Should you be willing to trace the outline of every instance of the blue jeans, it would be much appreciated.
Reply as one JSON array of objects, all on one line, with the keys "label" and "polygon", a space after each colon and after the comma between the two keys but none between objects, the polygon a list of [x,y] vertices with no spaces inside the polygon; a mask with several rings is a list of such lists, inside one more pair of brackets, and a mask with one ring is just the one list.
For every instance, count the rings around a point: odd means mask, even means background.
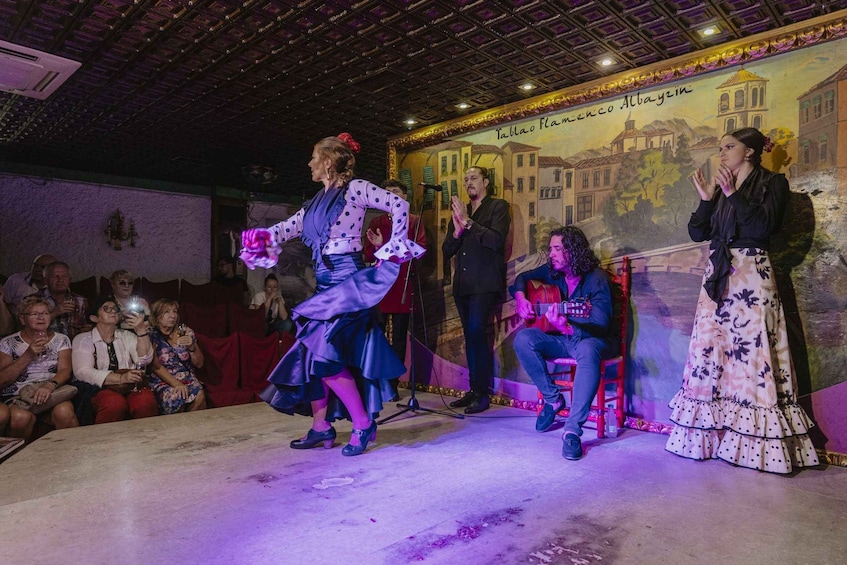
[{"label": "blue jeans", "polygon": [[454,297],[459,316],[463,327],[470,383],[470,390],[480,395],[487,395],[493,383],[493,351],[488,338],[489,323],[495,306],[502,300],[502,293],[495,292]]},{"label": "blue jeans", "polygon": [[555,404],[558,400],[560,391],[549,374],[547,359],[570,357],[576,359],[577,363],[570,413],[563,430],[582,436],[582,426],[587,420],[591,403],[597,391],[600,379],[599,366],[604,355],[611,356],[613,348],[605,341],[599,338],[586,338],[576,339],[572,336],[547,334],[537,328],[526,328],[517,333],[514,343],[515,352],[521,364],[542,395],[546,403]]}]

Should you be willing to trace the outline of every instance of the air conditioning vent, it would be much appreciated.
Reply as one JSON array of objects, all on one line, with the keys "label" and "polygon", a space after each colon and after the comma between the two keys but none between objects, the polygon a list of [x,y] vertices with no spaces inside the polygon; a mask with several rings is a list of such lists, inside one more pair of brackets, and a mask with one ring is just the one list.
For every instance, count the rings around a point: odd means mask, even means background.
[{"label": "air conditioning vent", "polygon": [[3,41],[0,41],[0,91],[41,99],[46,99],[57,89],[80,67],[81,63]]}]

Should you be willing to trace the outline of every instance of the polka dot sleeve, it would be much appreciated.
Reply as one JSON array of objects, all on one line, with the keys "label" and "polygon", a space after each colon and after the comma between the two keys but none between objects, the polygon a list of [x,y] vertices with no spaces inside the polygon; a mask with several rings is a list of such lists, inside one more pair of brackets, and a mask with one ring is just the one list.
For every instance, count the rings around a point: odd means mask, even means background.
[{"label": "polka dot sleeve", "polygon": [[304,210],[300,209],[295,215],[268,228],[272,235],[275,242],[279,244],[299,236],[302,232],[302,223],[304,215]]},{"label": "polka dot sleeve", "polygon": [[363,180],[356,179],[350,183],[349,200],[363,209],[372,208],[384,211],[391,215],[392,223],[391,239],[373,254],[379,259],[387,260],[393,256],[406,260],[423,255],[425,251],[421,246],[408,238],[409,203],[404,199],[388,191]]}]

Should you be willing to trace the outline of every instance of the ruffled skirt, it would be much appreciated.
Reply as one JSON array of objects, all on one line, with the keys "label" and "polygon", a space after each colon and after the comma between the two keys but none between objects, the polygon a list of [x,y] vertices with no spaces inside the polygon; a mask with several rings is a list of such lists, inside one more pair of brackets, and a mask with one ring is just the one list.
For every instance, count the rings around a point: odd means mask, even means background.
[{"label": "ruffled skirt", "polygon": [[[400,376],[407,370],[392,349],[380,327],[377,305],[396,279],[400,264],[385,262],[378,267],[364,267],[360,254],[326,255],[316,269],[317,293],[293,309],[292,317],[297,327],[296,341],[267,379],[271,384],[260,396],[276,410],[286,413],[311,414],[310,402],[325,397],[326,391],[321,378],[336,375],[345,368],[350,370],[357,382],[366,411],[375,419],[384,403],[395,395],[389,380]],[[330,421],[349,417],[345,407],[330,390],[326,417]]]},{"label": "ruffled skirt", "polygon": [[[788,343],[786,323],[767,251],[756,249],[732,249],[732,269],[721,308],[701,289],[681,388],[670,402],[674,427],[666,445],[668,451],[691,459],[719,458],[736,465],[776,473],[790,473],[794,467],[816,466],[820,463],[807,431],[814,425],[796,401],[795,376]],[[710,275],[710,262],[704,280]]]}]

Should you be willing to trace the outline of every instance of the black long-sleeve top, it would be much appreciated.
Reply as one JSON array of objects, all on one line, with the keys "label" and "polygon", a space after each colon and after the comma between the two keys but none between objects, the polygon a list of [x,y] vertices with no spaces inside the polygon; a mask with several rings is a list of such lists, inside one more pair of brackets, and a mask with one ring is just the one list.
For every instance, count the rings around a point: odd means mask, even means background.
[{"label": "black long-sleeve top", "polygon": [[454,228],[452,218],[449,223],[446,236],[442,246],[445,261],[456,255],[456,267],[452,283],[454,297],[493,292],[504,292],[506,287],[506,269],[505,246],[511,222],[508,203],[504,200],[486,196],[474,213],[470,215],[473,225],[470,229],[466,229],[458,239],[453,236]]},{"label": "black long-sleeve top", "polygon": [[787,210],[790,194],[788,182],[783,175],[757,166],[748,176],[737,191],[727,198],[719,188],[711,201],[702,201],[691,217],[688,226],[689,234],[693,241],[710,241],[713,272],[704,285],[709,295],[715,302],[719,302],[726,287],[726,280],[729,275],[731,263],[730,248],[752,248],[769,249],[771,235],[780,229]]}]

